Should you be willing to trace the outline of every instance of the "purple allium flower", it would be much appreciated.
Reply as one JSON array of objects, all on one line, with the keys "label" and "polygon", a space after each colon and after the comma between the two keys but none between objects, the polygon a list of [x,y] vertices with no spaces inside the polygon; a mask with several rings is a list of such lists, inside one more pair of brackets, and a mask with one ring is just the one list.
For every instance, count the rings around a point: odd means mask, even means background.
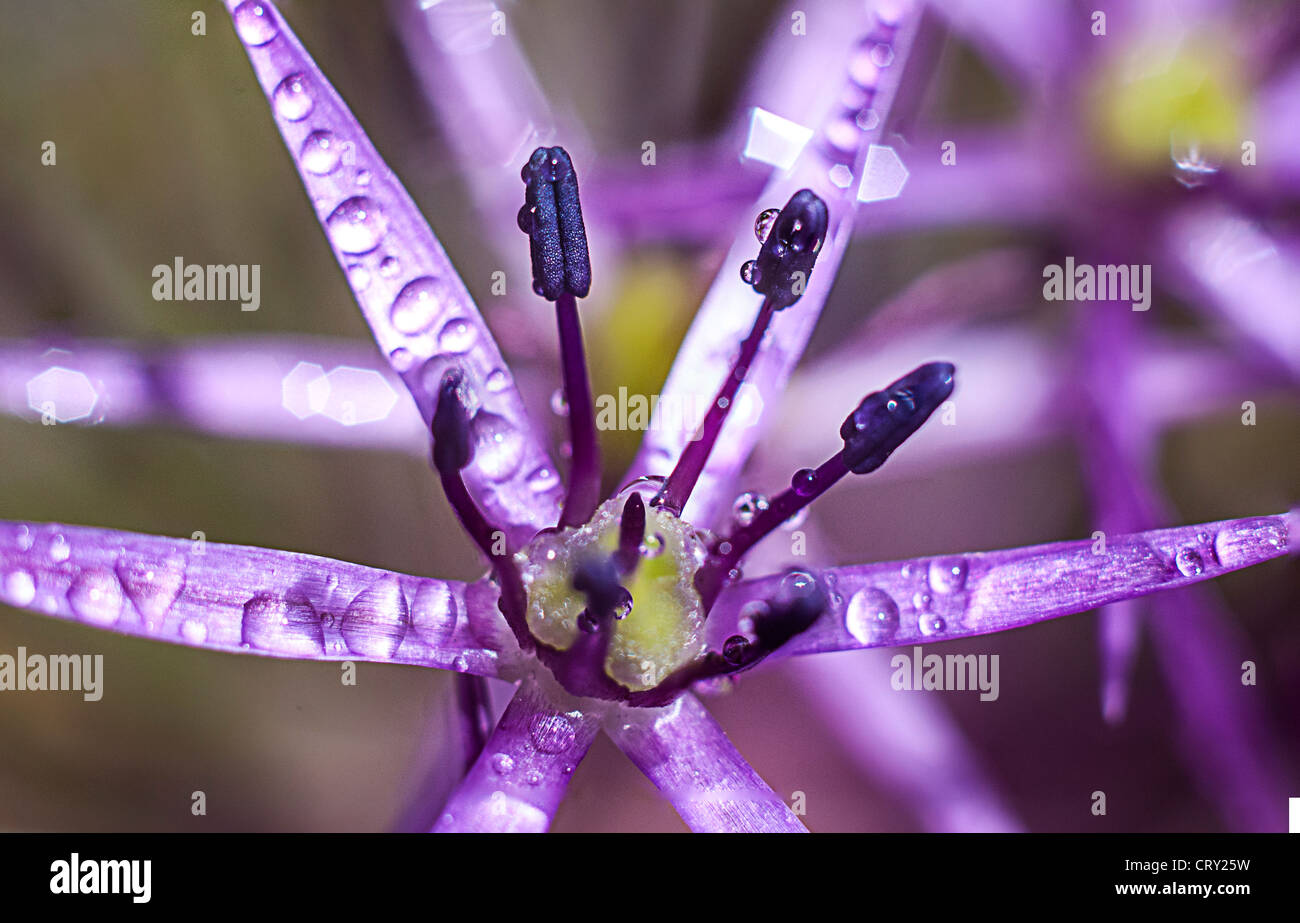
[{"label": "purple allium flower", "polygon": [[897,368],[866,396],[836,387],[842,446],[827,459],[805,455],[784,492],[760,499],[733,525],[716,525],[734,497],[733,483],[760,430],[735,424],[742,403],[774,403],[802,352],[848,247],[859,190],[843,178],[863,176],[916,34],[918,11],[906,4],[878,13],[865,34],[897,66],[866,83],[878,121],[861,120],[845,147],[830,128],[762,192],[757,234],[740,233],[665,385],[663,397],[713,395],[703,420],[652,428],[623,489],[602,503],[594,414],[576,302],[592,283],[574,168],[563,148],[539,148],[524,169],[526,200],[519,224],[529,232],[535,288],[555,305],[573,462],[564,488],[487,327],[436,238],[354,119],[270,2],[228,0],[234,22],[325,232],[390,368],[407,387],[433,438],[429,451],[448,499],[493,572],[474,583],[431,580],[296,554],[66,526],[10,523],[0,533],[5,602],[121,632],[208,649],[312,660],[367,660],[414,664],[518,683],[517,693],[490,735],[482,730],[483,692],[473,681],[463,685],[466,739],[479,754],[436,822],[439,830],[543,830],[549,825],[575,767],[603,729],[696,830],[799,830],[802,822],[739,756],[691,690],[789,655],[910,645],[995,632],[1201,581],[1296,550],[1294,512],[1152,531],[1152,506],[1130,501],[1103,539],[843,567],[808,567],[754,579],[739,572],[747,551],[846,475],[874,472],[949,397],[958,372],[947,362]]}]

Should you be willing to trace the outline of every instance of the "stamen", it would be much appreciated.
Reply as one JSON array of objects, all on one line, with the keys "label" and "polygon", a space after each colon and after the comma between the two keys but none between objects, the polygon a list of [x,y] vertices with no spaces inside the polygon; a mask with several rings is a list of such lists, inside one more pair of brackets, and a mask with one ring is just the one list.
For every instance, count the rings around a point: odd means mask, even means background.
[{"label": "stamen", "polygon": [[620,583],[618,570],[612,558],[601,555],[584,560],[575,570],[571,584],[587,598],[587,607],[578,617],[579,632],[572,644],[563,650],[557,650],[545,644],[537,644],[537,656],[566,688],[575,694],[617,700],[625,697],[627,691],[613,680],[604,669],[612,638],[612,621],[629,596]]},{"label": "stamen", "polygon": [[512,556],[499,545],[504,533],[490,524],[484,517],[467,490],[461,472],[473,459],[473,445],[470,433],[471,413],[471,397],[465,373],[459,369],[451,369],[443,375],[431,426],[433,439],[432,458],[447,499],[465,530],[490,561],[501,588],[500,608],[521,647],[527,652],[534,648],[525,620],[526,596],[521,576]]},{"label": "stamen", "polygon": [[616,555],[616,564],[621,574],[626,575],[634,571],[640,558],[640,547],[645,535],[646,515],[644,503],[638,491],[633,491],[626,502],[620,519],[619,546]]},{"label": "stamen", "polygon": [[570,438],[573,452],[569,486],[559,525],[573,528],[587,521],[596,509],[600,492],[600,461],[593,401],[587,372],[581,327],[574,297],[585,297],[590,289],[591,269],[575,171],[567,152],[558,147],[537,149],[521,171],[526,187],[525,203],[518,216],[519,227],[529,235],[534,291],[555,303],[561,354],[564,395],[569,408]]},{"label": "stamen", "polygon": [[805,574],[791,573],[781,583],[776,596],[765,604],[763,611],[752,617],[751,636],[735,635],[727,639],[721,652],[712,651],[703,658],[673,673],[654,689],[631,694],[627,699],[630,705],[645,707],[665,704],[686,688],[703,680],[738,673],[753,667],[776,651],[796,635],[808,629],[826,609],[828,602],[827,592],[821,583]]},{"label": "stamen", "polygon": [[758,259],[745,263],[741,276],[765,297],[751,331],[742,343],[739,356],[706,414],[698,432],[687,446],[654,502],[676,515],[680,514],[701,474],[757,353],[775,313],[795,303],[803,293],[828,227],[828,213],[825,203],[810,190],[796,192],[782,210],[762,243]]},{"label": "stamen", "polygon": [[707,609],[711,607],[728,575],[750,548],[820,496],[847,473],[863,474],[877,469],[953,392],[955,369],[951,363],[937,362],[921,366],[889,385],[886,389],[867,395],[840,427],[845,448],[815,469],[802,469],[793,476],[790,487],[778,495],[749,523],[714,543],[708,560],[696,576],[696,586]]}]

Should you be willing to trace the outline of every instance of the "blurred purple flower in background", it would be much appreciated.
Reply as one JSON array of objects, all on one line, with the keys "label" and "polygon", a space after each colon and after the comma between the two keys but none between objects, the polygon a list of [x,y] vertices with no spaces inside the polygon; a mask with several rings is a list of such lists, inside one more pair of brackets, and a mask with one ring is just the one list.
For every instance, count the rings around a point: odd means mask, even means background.
[{"label": "blurred purple flower in background", "polygon": [[[1122,720],[1137,649],[1138,597],[1161,590],[1149,621],[1195,771],[1233,828],[1281,829],[1287,774],[1265,716],[1240,694],[1241,645],[1212,601],[1184,587],[1297,550],[1296,512],[1156,530],[1173,516],[1150,471],[1159,427],[1210,407],[1293,387],[1300,365],[1293,250],[1264,230],[1292,164],[1232,172],[1247,78],[1229,60],[1210,78],[1186,58],[1224,12],[1211,4],[1172,41],[1159,5],[1125,4],[1098,28],[1085,12],[1012,3],[994,27],[970,4],[830,3],[780,18],[749,91],[740,133],[640,173],[594,169],[584,188],[598,281],[610,245],[713,237],[720,223],[737,231],[673,365],[622,491],[597,509],[601,481],[593,411],[572,289],[554,288],[569,435],[568,496],[517,384],[461,278],[398,180],[270,2],[226,2],[325,233],[387,364],[342,343],[263,339],[149,348],[87,340],[56,350],[5,343],[0,398],[11,412],[68,421],[131,425],[165,419],[226,436],[430,451],[451,504],[495,571],[477,582],[433,580],[295,553],[21,521],[0,525],[0,597],[9,604],[132,635],[208,649],[299,659],[407,663],[456,672],[468,772],[442,808],[416,803],[407,822],[448,830],[546,830],[577,766],[603,729],[696,830],[801,830],[800,817],[745,762],[689,687],[715,692],[742,669],[795,654],[865,651],[800,671],[858,759],[935,829],[1017,829],[1021,826],[958,731],[930,701],[891,694],[869,650],[988,634],[1102,606],[1103,707],[1109,721]],[[849,470],[871,471],[942,404],[951,415],[952,366],[929,364],[871,396],[840,426],[863,392],[938,354],[957,358],[963,426],[999,449],[1075,428],[1100,530],[1085,541],[841,566],[834,539],[795,521],[822,564],[777,559],[771,540],[745,559],[775,575],[744,578],[739,558]],[[855,235],[967,221],[1059,225],[1048,263],[1143,264],[1234,332],[1230,350],[1148,327],[1145,315],[1116,297],[1067,306],[1068,329],[971,332],[962,325],[1034,284],[1036,256],[1015,245],[940,267],[875,312],[815,369],[792,378]],[[394,4],[395,18],[430,101],[470,174],[472,195],[499,237],[503,279],[523,279],[517,169],[535,146],[554,142],[555,120],[492,6]],[[1018,128],[905,143],[938,43],[941,19],[966,32],[1031,98]],[[804,189],[830,213],[791,305],[765,287],[763,255],[807,229]],[[917,439],[914,464],[946,463],[970,448],[932,434]],[[518,685],[493,731],[491,692],[480,677]],[[754,472],[741,474],[771,417],[780,435]],[[799,469],[779,496],[737,492],[741,476],[777,484]],[[1295,76],[1257,61],[1249,80],[1276,88]],[[1121,29],[1123,55],[1095,55],[1088,42]],[[1259,98],[1285,114],[1295,95],[1266,89]],[[1233,28],[1263,43],[1261,23],[1239,20]],[[422,420],[402,409],[400,385],[408,389]],[[665,410],[706,405],[706,418]]]}]

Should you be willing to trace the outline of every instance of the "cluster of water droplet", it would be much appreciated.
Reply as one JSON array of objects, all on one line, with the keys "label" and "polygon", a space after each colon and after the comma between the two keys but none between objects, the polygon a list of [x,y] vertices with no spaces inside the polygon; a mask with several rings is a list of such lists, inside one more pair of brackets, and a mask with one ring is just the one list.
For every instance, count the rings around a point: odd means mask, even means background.
[{"label": "cluster of water droplet", "polygon": [[848,65],[848,78],[836,107],[823,125],[819,137],[819,148],[829,164],[828,178],[838,188],[848,188],[853,180],[853,161],[862,143],[862,133],[877,130],[880,122],[879,114],[873,106],[881,71],[893,65],[895,54],[893,45],[897,26],[878,18],[872,29],[855,47]]},{"label": "cluster of water droplet", "polygon": [[[480,344],[480,325],[468,316],[455,316],[456,286],[445,274],[417,269],[417,276],[403,280],[403,260],[382,250],[390,229],[390,219],[371,189],[375,184],[374,171],[356,165],[360,144],[326,127],[309,123],[325,93],[307,72],[293,72],[278,80],[271,94],[271,103],[287,140],[301,136],[296,155],[309,188],[319,179],[322,192],[310,190],[321,212],[327,235],[344,260],[350,285],[366,303],[387,298],[387,294],[396,290],[387,304],[387,321],[391,328],[389,362],[400,375],[418,374],[426,393],[435,394],[443,373],[453,364],[465,365],[464,358]],[[476,470],[491,481],[512,479],[524,461],[525,437],[508,419],[497,414],[481,414],[475,423]],[[250,48],[271,50],[282,29],[269,5],[250,0],[234,9],[235,30]],[[490,395],[502,394],[512,386],[503,368],[466,368]],[[559,481],[540,470],[529,472],[528,487],[543,491],[554,490]],[[329,198],[344,189],[342,200]],[[379,279],[385,291],[375,290]]]}]

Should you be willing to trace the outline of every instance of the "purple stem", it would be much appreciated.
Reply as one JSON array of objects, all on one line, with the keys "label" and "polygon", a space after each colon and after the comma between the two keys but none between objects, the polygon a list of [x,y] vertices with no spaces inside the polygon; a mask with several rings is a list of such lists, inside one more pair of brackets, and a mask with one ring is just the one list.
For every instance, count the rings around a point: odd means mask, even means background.
[{"label": "purple stem", "polygon": [[559,523],[563,527],[577,527],[588,521],[599,503],[601,486],[601,468],[593,401],[588,374],[580,322],[574,296],[566,290],[555,302],[565,396],[568,409],[570,436],[573,454],[568,489]]},{"label": "purple stem", "polygon": [[751,523],[736,530],[714,544],[710,557],[695,579],[707,612],[727,576],[740,560],[754,545],[819,497],[849,472],[841,453],[837,453],[813,471],[812,477],[797,488],[793,486],[775,497],[766,509],[759,513]]},{"label": "purple stem", "polygon": [[716,443],[720,432],[734,403],[737,391],[745,379],[776,311],[774,304],[770,298],[765,298],[749,333],[742,343],[739,355],[709,408],[697,434],[686,446],[676,465],[666,480],[657,500],[659,504],[675,515],[680,515],[695,486]]}]

